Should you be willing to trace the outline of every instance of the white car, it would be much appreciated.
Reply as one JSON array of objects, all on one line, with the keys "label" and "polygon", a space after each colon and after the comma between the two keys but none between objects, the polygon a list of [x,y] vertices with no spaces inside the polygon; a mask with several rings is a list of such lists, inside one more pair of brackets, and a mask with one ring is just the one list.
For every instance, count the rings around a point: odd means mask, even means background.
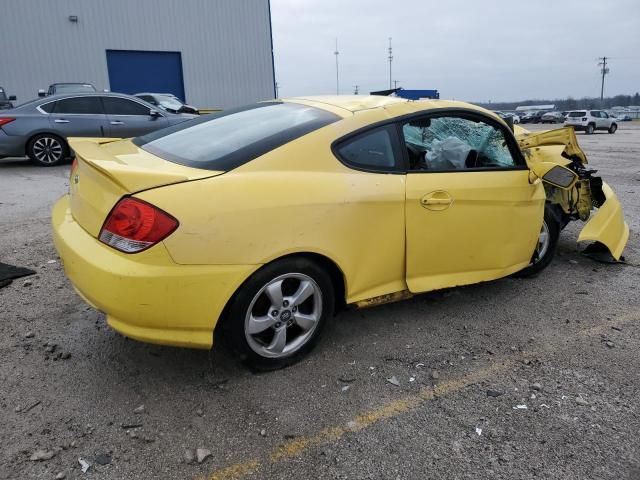
[{"label": "white car", "polygon": [[577,110],[568,112],[565,120],[564,125],[572,127],[576,130],[585,131],[586,134],[591,134],[598,130],[606,130],[611,134],[615,133],[618,127],[616,118],[611,117],[605,112],[601,110]]}]

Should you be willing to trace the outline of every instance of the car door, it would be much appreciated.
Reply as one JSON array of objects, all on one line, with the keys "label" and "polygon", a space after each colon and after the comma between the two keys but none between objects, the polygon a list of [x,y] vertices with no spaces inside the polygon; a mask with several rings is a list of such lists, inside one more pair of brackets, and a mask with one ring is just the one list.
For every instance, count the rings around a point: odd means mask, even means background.
[{"label": "car door", "polygon": [[478,113],[452,111],[434,114],[406,121],[401,126],[409,163],[406,197],[406,279],[409,291],[420,292],[495,279],[522,269],[530,263],[541,228],[544,213],[545,193],[540,181],[530,181],[528,168],[511,132],[495,120]]},{"label": "car door", "polygon": [[609,128],[613,122],[613,119],[604,111],[600,111],[600,115],[602,120],[602,128],[605,129],[609,129]]},{"label": "car door", "polygon": [[99,96],[77,96],[59,99],[57,101],[40,106],[39,109],[44,112],[48,112],[50,125],[52,129],[62,137],[104,137],[107,130],[107,122]]},{"label": "car door", "polygon": [[162,113],[152,109],[147,105],[141,102],[122,97],[110,96],[104,96],[102,99],[107,117],[109,130],[108,131],[108,137],[126,138],[139,136],[168,126],[167,120]]}]

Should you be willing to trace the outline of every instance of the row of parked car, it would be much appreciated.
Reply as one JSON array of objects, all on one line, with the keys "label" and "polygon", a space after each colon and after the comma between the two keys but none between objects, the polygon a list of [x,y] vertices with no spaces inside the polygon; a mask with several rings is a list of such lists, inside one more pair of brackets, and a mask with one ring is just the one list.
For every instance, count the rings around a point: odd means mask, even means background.
[{"label": "row of parked car", "polygon": [[138,136],[194,118],[199,114],[198,109],[184,103],[173,94],[144,92],[133,95],[105,92],[99,92],[93,85],[86,83],[56,83],[49,86],[48,91],[38,91],[38,98],[18,106],[14,106],[15,96],[7,96],[4,89],[0,86],[0,109],[4,109],[0,117],[0,157],[27,156],[38,165],[53,166],[65,161],[71,153],[66,137],[103,137],[124,138]]},{"label": "row of parked car", "polygon": [[604,118],[611,118],[617,122],[632,120],[630,116],[623,113],[606,112],[601,110],[578,110],[574,111],[532,111],[519,113],[498,111],[495,112],[504,119],[511,119],[512,123],[516,124],[521,123],[525,124],[528,123],[539,124],[537,123],[548,124],[565,123],[570,113],[581,112],[585,113],[594,112],[601,112],[608,116]]}]

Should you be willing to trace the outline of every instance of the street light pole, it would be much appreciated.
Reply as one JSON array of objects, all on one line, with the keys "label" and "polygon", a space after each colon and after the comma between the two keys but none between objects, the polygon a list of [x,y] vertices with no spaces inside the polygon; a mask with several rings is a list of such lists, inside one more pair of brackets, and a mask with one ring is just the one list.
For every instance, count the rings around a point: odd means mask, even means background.
[{"label": "street light pole", "polygon": [[389,89],[392,89],[392,62],[393,58],[392,51],[392,39],[393,38],[389,37],[388,57],[389,65]]},{"label": "street light pole", "polygon": [[339,68],[338,57],[339,53],[338,48],[338,41],[336,37],[335,44],[335,51],[334,51],[336,66],[336,95],[339,95]]},{"label": "street light pole", "polygon": [[605,75],[609,73],[609,68],[607,68],[607,57],[605,56],[599,58],[600,62],[597,64],[602,67],[601,68],[602,77],[601,84],[601,100],[600,107],[604,109],[604,89]]}]

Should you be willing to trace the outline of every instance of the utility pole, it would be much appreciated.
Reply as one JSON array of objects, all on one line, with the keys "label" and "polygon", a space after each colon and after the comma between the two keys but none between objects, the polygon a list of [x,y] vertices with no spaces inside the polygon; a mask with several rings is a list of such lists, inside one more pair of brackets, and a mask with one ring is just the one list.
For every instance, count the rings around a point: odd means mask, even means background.
[{"label": "utility pole", "polygon": [[338,48],[338,41],[336,37],[335,44],[335,51],[334,51],[336,66],[336,95],[339,95],[339,70],[338,57],[339,53]]},{"label": "utility pole", "polygon": [[358,95],[359,93],[359,85],[354,85],[354,95]]},{"label": "utility pole", "polygon": [[276,99],[279,98],[279,84],[276,80],[275,85]]},{"label": "utility pole", "polygon": [[400,82],[397,80],[393,80],[394,88],[395,89],[399,88],[397,86],[397,84]]},{"label": "utility pole", "polygon": [[389,89],[393,88],[392,87],[392,62],[393,58],[392,51],[392,38],[390,37],[388,38],[389,42],[388,52],[389,70]]},{"label": "utility pole", "polygon": [[601,68],[602,79],[601,84],[601,100],[600,107],[603,108],[604,106],[604,89],[605,75],[609,73],[609,69],[607,66],[607,57],[605,56],[603,57],[599,57],[600,62],[597,64],[602,67]]}]

